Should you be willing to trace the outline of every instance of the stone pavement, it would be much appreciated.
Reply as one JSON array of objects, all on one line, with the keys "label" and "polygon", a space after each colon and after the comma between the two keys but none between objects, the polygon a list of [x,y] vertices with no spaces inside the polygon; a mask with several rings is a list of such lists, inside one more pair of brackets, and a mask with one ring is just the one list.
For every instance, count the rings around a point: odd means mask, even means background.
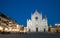
[{"label": "stone pavement", "polygon": [[31,33],[23,34],[17,33],[19,34],[0,34],[0,38],[60,38],[60,33],[51,33],[41,32],[37,32],[35,33]]}]

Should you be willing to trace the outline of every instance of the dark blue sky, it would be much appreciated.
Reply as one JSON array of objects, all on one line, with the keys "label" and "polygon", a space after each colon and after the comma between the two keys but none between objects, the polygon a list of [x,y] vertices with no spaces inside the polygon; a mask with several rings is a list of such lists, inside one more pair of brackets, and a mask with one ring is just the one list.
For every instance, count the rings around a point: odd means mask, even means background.
[{"label": "dark blue sky", "polygon": [[43,16],[46,14],[48,21],[49,24],[53,24],[54,25],[56,23],[60,23],[60,0],[0,0],[0,12],[1,12],[8,16],[17,21],[17,23],[22,24],[26,26],[27,22],[26,24],[27,19],[30,19],[31,15],[31,13],[35,13],[33,12],[37,9],[40,13],[41,11]]}]

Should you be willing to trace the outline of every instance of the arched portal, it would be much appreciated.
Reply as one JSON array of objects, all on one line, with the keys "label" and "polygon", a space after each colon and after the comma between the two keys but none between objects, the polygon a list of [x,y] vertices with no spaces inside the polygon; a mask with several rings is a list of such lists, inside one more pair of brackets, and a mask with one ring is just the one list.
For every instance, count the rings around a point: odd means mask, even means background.
[{"label": "arched portal", "polygon": [[30,33],[30,28],[29,31]]},{"label": "arched portal", "polygon": [[38,32],[38,24],[36,24],[36,32]]},{"label": "arched portal", "polygon": [[36,32],[38,32],[38,27],[36,27]]},{"label": "arched portal", "polygon": [[44,33],[46,31],[44,27]]}]

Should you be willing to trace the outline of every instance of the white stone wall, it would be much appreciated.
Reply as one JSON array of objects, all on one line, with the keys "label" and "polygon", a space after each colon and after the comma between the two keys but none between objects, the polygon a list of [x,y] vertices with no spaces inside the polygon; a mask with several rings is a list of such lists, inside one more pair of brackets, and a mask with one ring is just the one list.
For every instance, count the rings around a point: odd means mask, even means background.
[{"label": "white stone wall", "polygon": [[[48,30],[47,18],[46,21],[44,18],[42,21],[42,14],[41,14],[36,10],[34,14],[31,15],[31,20],[27,20],[27,31],[29,31],[29,28],[31,32],[36,32],[36,25],[38,28],[38,32],[44,32],[44,28],[47,32]],[[38,17],[38,19],[37,20],[34,18]]]}]

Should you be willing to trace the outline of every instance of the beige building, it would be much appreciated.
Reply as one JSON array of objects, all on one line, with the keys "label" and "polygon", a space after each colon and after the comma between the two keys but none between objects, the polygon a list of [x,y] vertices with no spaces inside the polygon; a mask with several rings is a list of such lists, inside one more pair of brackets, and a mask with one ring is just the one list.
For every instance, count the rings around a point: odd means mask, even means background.
[{"label": "beige building", "polygon": [[49,32],[56,32],[56,28],[51,25],[49,27]]},{"label": "beige building", "polygon": [[49,27],[49,32],[60,32],[60,24],[55,24],[55,26],[54,28],[51,24]]},{"label": "beige building", "polygon": [[3,31],[9,30],[9,27],[14,27],[12,28],[16,27],[17,23],[16,25],[16,22],[7,16],[1,13],[0,16],[0,28],[1,26],[0,30],[0,32],[3,27]]}]

